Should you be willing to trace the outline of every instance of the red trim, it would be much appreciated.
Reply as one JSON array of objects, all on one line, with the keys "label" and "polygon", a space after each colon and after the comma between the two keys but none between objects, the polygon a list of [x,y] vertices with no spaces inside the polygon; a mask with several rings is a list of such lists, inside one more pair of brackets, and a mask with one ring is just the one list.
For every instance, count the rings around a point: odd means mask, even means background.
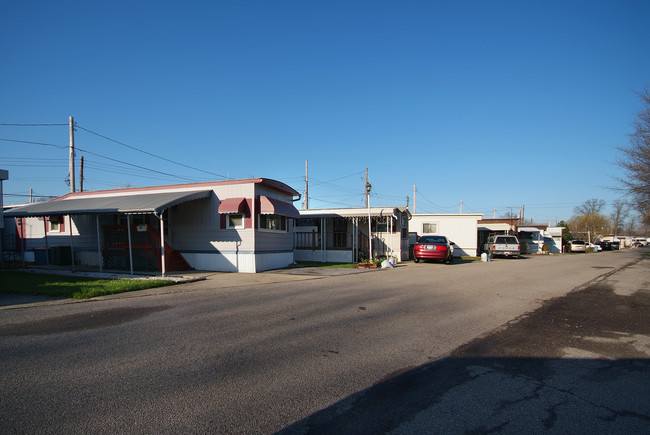
[{"label": "red trim", "polygon": [[246,202],[249,211],[248,213],[245,218],[245,228],[253,228],[253,218],[252,214],[249,210],[252,210],[252,199],[248,198],[247,197]]},{"label": "red trim", "polygon": [[270,198],[266,196],[260,196],[260,202],[261,206],[260,211],[261,214],[276,214],[281,215],[286,217],[299,218],[300,214],[299,213],[292,203],[285,202],[274,198]]},{"label": "red trim", "polygon": [[300,193],[284,183],[279,181],[265,178],[250,178],[252,179],[231,180],[194,183],[171,185],[132,188],[109,190],[89,191],[69,193],[53,200],[54,201],[65,199],[81,197],[105,193],[141,192],[144,191],[159,190],[163,189],[170,190],[185,188],[197,188],[213,186],[233,185],[242,184],[258,184],[272,188],[294,196],[300,196]]},{"label": "red trim", "polygon": [[222,200],[218,208],[218,213],[241,213],[246,215],[250,215],[250,210],[247,205],[245,198],[241,197],[236,197],[232,198],[228,198]]}]

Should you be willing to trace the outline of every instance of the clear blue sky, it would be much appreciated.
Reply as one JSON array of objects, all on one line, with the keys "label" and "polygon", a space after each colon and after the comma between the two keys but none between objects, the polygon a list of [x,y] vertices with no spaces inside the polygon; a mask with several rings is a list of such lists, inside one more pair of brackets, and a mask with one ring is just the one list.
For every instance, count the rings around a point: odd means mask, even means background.
[{"label": "clear blue sky", "polygon": [[[67,124],[69,115],[77,121],[76,144],[85,160],[85,190],[265,176],[280,180],[303,192],[306,159],[309,163],[310,208],[364,206],[363,169],[368,168],[374,206],[404,205],[417,185],[417,212],[456,213],[462,199],[464,212],[479,212],[491,217],[525,205],[526,216],[540,223],[571,218],[574,207],[593,197],[611,201],[620,195],[607,188],[615,185],[617,146],[626,144],[631,121],[641,106],[635,92],[650,84],[650,2],[646,1],[218,1],[3,1],[0,5],[0,124]],[[11,173],[4,186],[5,204],[24,201],[31,188],[38,195],[61,195],[68,192],[68,126],[0,126],[0,167]],[[149,153],[138,152],[92,133],[93,132]],[[158,171],[148,172],[114,160]],[[148,154],[181,163],[177,165]]]}]

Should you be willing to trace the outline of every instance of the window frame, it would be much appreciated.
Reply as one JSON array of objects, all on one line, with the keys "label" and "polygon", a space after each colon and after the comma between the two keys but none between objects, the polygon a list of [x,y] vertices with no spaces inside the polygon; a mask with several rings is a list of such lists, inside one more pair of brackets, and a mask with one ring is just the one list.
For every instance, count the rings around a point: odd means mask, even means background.
[{"label": "window frame", "polygon": [[[423,222],[422,225],[422,234],[438,234],[439,230],[439,223],[437,222]],[[432,226],[431,225],[435,226],[435,231],[426,231],[425,228],[426,225]]]},{"label": "window frame", "polygon": [[51,233],[61,233],[65,231],[64,228],[64,216],[58,215],[54,215],[56,216],[49,216],[48,219],[48,232]]},{"label": "window frame", "polygon": [[[284,233],[288,232],[289,226],[288,217],[283,215],[275,214],[259,214],[258,225],[258,230],[263,232]],[[265,224],[269,222],[269,218],[274,219],[279,218],[280,224],[280,228],[269,228],[265,226],[262,226],[264,221]]]},{"label": "window frame", "polygon": [[[226,229],[245,229],[245,215],[242,213],[228,213],[226,216]],[[231,220],[234,216],[241,218],[241,223],[238,225],[233,225],[231,224]]]}]

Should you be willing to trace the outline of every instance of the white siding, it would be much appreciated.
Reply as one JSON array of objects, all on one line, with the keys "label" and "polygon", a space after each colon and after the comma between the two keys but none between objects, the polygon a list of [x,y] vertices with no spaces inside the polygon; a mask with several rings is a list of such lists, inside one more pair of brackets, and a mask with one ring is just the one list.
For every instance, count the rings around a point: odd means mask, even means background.
[{"label": "white siding", "polygon": [[482,218],[481,214],[415,214],[412,218],[409,224],[409,231],[415,232],[419,235],[423,235],[423,228],[425,223],[437,223],[437,230],[436,234],[445,236],[451,241],[455,243],[454,250],[454,256],[477,256],[477,222]]}]

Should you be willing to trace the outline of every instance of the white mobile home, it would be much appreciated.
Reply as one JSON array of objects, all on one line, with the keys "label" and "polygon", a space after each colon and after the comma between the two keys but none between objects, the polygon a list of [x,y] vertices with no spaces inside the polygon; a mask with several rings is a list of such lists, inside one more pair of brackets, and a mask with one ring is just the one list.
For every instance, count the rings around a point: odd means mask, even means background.
[{"label": "white mobile home", "polygon": [[288,266],[293,262],[293,220],[300,215],[292,203],[300,194],[289,186],[276,180],[257,178],[250,179],[100,191],[72,193],[48,202],[31,204],[6,211],[5,216],[13,218],[17,240],[16,247],[27,261],[56,262],[68,262],[73,269],[75,265],[92,266],[102,269],[152,272],[189,269],[241,272],[255,272]]},{"label": "white mobile home", "polygon": [[398,261],[409,260],[408,244],[409,220],[412,216],[406,207],[371,207],[369,208],[350,208],[328,209],[300,210],[300,217],[297,221],[294,234],[295,260],[300,261],[335,262],[349,263],[382,256],[392,256]]},{"label": "white mobile home", "polygon": [[411,232],[416,232],[418,236],[425,234],[429,234],[444,235],[451,241],[455,243],[454,250],[454,256],[458,257],[463,256],[468,256],[472,257],[477,256],[477,222],[482,218],[482,214],[414,214],[409,224]]}]

